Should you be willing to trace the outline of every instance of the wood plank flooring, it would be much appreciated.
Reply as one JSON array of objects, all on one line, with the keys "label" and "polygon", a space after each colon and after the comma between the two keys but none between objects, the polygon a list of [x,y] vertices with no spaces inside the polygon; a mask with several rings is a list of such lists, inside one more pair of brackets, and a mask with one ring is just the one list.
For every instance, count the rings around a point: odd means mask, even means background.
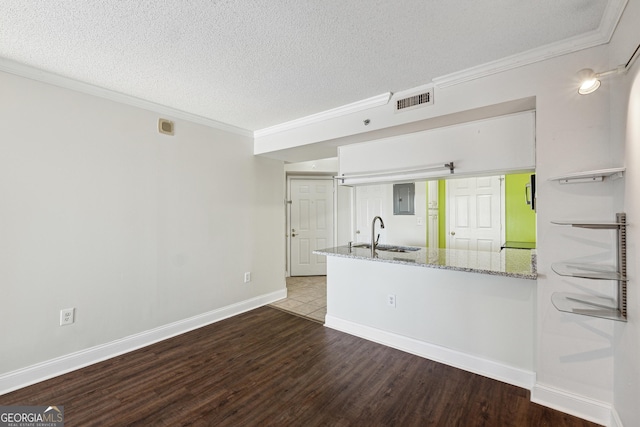
[{"label": "wood plank flooring", "polygon": [[263,307],[252,311],[68,374],[1,396],[0,405],[64,405],[66,426],[419,426],[596,426],[594,424],[530,402],[528,391],[450,367],[323,327],[319,324],[269,307]]}]

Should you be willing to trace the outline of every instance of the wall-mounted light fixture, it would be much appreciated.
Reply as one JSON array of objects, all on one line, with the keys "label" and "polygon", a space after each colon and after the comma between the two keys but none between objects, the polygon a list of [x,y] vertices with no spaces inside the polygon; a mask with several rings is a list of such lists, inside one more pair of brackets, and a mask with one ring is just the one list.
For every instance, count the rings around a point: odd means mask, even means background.
[{"label": "wall-mounted light fixture", "polygon": [[587,68],[579,71],[578,76],[580,82],[580,86],[578,90],[578,94],[585,95],[596,91],[601,86],[600,78],[614,74],[624,74],[629,70],[637,58],[639,49],[640,51],[640,45],[638,45],[626,64],[620,65],[614,69],[598,73],[596,73],[591,69]]}]

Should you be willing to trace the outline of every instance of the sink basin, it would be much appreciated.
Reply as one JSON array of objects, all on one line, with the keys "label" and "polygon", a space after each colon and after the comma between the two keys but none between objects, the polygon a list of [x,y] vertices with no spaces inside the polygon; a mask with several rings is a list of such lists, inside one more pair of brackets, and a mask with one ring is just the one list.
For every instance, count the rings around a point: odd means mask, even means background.
[{"label": "sink basin", "polygon": [[[402,253],[411,252],[420,250],[420,248],[400,246],[396,245],[387,245],[381,244],[376,247],[376,250],[389,252]],[[361,243],[351,246],[354,248],[363,248],[370,249],[371,245],[367,243]]]},{"label": "sink basin", "polygon": [[408,251],[402,248],[398,247],[390,247],[388,248],[377,248],[377,249],[389,252],[395,252],[399,253],[404,252],[408,252]]},{"label": "sink basin", "polygon": [[364,248],[368,249],[372,246],[370,244],[362,243],[358,244],[356,244],[352,245],[352,248]]}]

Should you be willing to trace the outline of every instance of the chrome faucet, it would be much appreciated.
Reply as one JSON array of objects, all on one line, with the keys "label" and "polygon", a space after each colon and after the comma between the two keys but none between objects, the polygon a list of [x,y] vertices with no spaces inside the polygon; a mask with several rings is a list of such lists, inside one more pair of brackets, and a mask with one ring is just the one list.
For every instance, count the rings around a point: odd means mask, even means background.
[{"label": "chrome faucet", "polygon": [[372,222],[371,237],[371,256],[372,258],[376,256],[375,250],[378,245],[380,234],[377,235],[377,238],[373,237],[375,236],[375,224],[377,219],[381,220],[380,221],[380,225],[381,229],[385,229],[384,223],[381,217],[379,216],[375,216]]}]

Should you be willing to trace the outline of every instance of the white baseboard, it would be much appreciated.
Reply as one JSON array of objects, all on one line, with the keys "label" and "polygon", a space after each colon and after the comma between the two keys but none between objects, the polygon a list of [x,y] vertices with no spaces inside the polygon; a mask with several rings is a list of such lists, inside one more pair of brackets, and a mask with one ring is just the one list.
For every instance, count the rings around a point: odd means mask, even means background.
[{"label": "white baseboard", "polygon": [[378,329],[366,326],[332,316],[327,314],[325,321],[325,326],[419,356],[503,382],[530,390],[534,386],[536,378],[534,372],[506,365],[461,352]]},{"label": "white baseboard", "polygon": [[76,352],[4,374],[0,376],[0,395],[97,363],[187,332],[254,309],[276,301],[285,298],[287,294],[286,288],[208,312],[107,343]]},{"label": "white baseboard", "polygon": [[531,401],[608,427],[623,427],[618,415],[612,406],[606,403],[574,394],[537,383],[535,373],[495,362],[457,351],[374,328],[349,321],[327,314],[325,321],[325,326],[416,355],[448,365],[510,384],[531,390]]},{"label": "white baseboard", "polygon": [[581,418],[602,425],[612,427],[622,427],[620,420],[610,404],[592,399],[548,386],[543,384],[537,383],[531,391],[531,401]]},{"label": "white baseboard", "polygon": [[610,427],[623,427],[623,424],[620,418],[618,412],[614,409],[616,408],[612,408],[611,418],[611,422]]}]

